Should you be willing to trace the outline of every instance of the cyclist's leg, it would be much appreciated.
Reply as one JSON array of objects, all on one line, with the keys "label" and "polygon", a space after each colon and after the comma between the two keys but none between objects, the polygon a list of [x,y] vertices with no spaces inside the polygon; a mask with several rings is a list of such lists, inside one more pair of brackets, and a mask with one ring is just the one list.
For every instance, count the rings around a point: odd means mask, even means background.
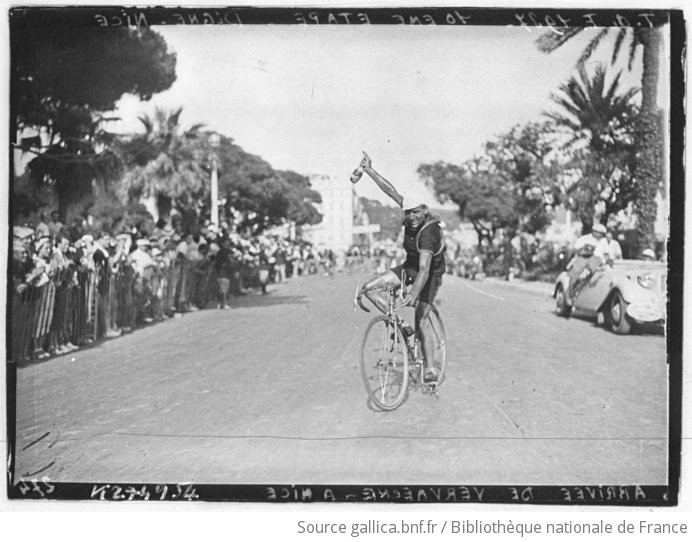
[{"label": "cyclist's leg", "polygon": [[[434,339],[429,318],[431,307],[441,284],[441,278],[431,275],[421,291],[415,313],[416,332],[421,346],[426,373],[436,373],[435,369],[432,365],[434,362]],[[430,359],[430,365],[427,363]]]},{"label": "cyclist's leg", "polygon": [[381,296],[374,292],[368,292],[368,290],[379,288],[383,288],[390,285],[398,284],[400,280],[394,272],[390,270],[369,280],[362,286],[361,291],[363,291],[365,296],[381,311],[386,314],[388,309],[387,301],[386,301],[385,296]]}]

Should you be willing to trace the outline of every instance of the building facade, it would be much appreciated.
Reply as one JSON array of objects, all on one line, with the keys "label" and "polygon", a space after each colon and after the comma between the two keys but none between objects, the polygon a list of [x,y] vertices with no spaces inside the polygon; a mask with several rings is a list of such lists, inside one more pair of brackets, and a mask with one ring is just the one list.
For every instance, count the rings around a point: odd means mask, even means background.
[{"label": "building facade", "polygon": [[380,224],[370,224],[369,217],[360,204],[352,184],[346,179],[337,179],[324,175],[310,175],[311,188],[321,194],[322,204],[314,204],[323,217],[322,221],[315,225],[302,227],[302,238],[310,242],[319,249],[330,249],[334,251],[347,251],[353,244],[368,248],[372,244],[374,234],[380,231]]},{"label": "building facade", "polygon": [[323,217],[319,224],[302,227],[302,235],[305,240],[309,241],[319,249],[346,250],[353,244],[353,188],[351,183],[347,180],[334,179],[326,175],[310,175],[311,188],[321,194],[322,204],[314,204]]}]

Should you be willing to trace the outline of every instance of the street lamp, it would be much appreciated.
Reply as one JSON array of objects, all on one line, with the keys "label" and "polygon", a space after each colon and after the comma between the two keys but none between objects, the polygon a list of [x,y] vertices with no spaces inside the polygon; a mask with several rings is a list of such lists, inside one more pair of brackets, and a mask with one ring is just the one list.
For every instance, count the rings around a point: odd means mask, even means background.
[{"label": "street lamp", "polygon": [[[218,163],[216,153],[214,149],[211,157],[211,223],[218,228],[219,224],[219,205],[218,182]],[[209,134],[208,141],[210,145],[213,149],[218,148],[222,137],[217,133],[213,132]]]}]

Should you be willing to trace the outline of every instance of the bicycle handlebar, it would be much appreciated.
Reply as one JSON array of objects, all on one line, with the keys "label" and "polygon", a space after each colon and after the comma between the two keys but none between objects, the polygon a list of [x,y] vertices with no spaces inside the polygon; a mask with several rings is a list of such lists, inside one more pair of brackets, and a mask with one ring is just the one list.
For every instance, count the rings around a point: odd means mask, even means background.
[{"label": "bicycle handlebar", "polygon": [[398,290],[404,291],[401,283],[393,285],[377,286],[364,291],[359,295],[359,287],[356,288],[356,293],[354,297],[354,309],[356,308],[356,304],[363,310],[366,312],[371,312],[362,302],[362,295],[368,292],[379,291],[386,292],[393,295]]}]

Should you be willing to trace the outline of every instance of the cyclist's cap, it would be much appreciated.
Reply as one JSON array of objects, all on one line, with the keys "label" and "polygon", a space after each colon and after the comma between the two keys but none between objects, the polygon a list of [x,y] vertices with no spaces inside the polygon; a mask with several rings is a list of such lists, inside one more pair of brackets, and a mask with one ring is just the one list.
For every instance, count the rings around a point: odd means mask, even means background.
[{"label": "cyclist's cap", "polygon": [[410,208],[404,209],[404,213],[406,217],[409,215],[413,212],[427,209],[427,205],[423,204],[420,204]]}]

